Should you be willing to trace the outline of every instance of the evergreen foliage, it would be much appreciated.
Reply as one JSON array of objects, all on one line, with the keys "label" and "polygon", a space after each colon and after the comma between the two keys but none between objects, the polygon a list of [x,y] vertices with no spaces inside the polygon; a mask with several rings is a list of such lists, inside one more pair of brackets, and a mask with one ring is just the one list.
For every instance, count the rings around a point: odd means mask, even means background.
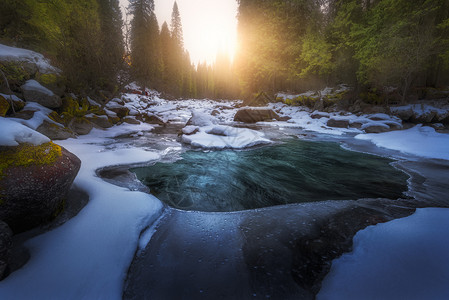
[{"label": "evergreen foliage", "polygon": [[117,88],[117,74],[122,67],[123,55],[123,39],[121,31],[122,19],[118,0],[82,0],[78,1],[64,0],[39,1],[31,0],[16,1],[12,0],[5,0],[0,2],[0,41],[10,45],[30,49],[44,53],[53,58],[54,63],[62,70],[67,80],[68,88],[76,92],[87,93],[93,90],[99,90],[104,89],[113,90]]},{"label": "evergreen foliage", "polygon": [[239,0],[238,29],[240,49],[237,55],[237,69],[244,94],[248,96],[261,91],[276,92],[280,90],[300,91],[329,84],[348,83],[366,90],[371,89],[381,91],[388,87],[396,88],[404,102],[415,87],[437,87],[449,84],[448,44],[449,28],[449,3],[444,0],[295,0],[267,0],[263,1],[247,0]]}]

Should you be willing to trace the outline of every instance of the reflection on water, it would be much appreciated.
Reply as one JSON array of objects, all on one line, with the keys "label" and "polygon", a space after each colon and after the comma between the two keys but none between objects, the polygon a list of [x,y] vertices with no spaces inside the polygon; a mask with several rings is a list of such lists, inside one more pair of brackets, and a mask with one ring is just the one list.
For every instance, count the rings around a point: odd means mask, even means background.
[{"label": "reflection on water", "polygon": [[148,186],[153,194],[169,205],[179,209],[205,211],[233,211],[258,208],[284,204],[317,201],[384,197],[392,199],[400,198],[406,189],[407,175],[391,166],[391,160],[375,156],[344,150],[337,143],[290,140],[284,144],[247,151],[234,151],[230,150],[209,152],[190,151],[183,154],[183,159],[172,163],[157,163],[152,166],[131,169],[144,184]]}]

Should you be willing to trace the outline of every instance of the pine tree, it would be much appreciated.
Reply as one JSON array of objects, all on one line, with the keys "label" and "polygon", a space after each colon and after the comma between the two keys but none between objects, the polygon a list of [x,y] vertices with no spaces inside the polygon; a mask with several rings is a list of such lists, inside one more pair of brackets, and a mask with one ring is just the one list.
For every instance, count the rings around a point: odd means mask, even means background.
[{"label": "pine tree", "polygon": [[159,29],[156,17],[154,11],[154,0],[131,0],[129,8],[133,18],[131,22],[131,33],[130,38],[131,48],[131,69],[134,76],[137,81],[144,86],[157,87],[161,72],[161,57],[160,52]]},{"label": "pine tree", "polygon": [[104,75],[108,80],[109,82],[114,83],[117,78],[118,72],[123,69],[124,47],[124,41],[122,31],[123,23],[122,14],[119,3],[119,0],[97,0],[99,4],[99,11],[101,30],[102,35],[101,39],[102,45],[102,67]]},{"label": "pine tree", "polygon": [[182,50],[184,47],[183,40],[183,36],[182,23],[177,3],[175,0],[173,7],[171,18],[171,35],[176,47]]},{"label": "pine tree", "polygon": [[171,74],[171,79],[170,92],[176,97],[182,96],[183,94],[184,55],[183,38],[182,24],[180,15],[177,3],[175,0],[173,7],[170,28],[171,26],[171,43],[170,56],[171,54],[170,63],[172,65]]}]

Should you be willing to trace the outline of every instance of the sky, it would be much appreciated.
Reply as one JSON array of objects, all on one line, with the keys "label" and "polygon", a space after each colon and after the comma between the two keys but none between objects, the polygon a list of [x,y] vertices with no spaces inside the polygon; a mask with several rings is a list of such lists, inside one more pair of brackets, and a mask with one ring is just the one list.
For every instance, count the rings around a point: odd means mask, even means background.
[{"label": "sky", "polygon": [[[217,54],[220,51],[228,52],[231,57],[234,55],[237,41],[237,0],[177,0],[183,28],[185,49],[189,51],[192,63],[206,62],[210,64],[214,62]],[[170,27],[171,14],[173,8],[174,0],[154,0],[155,6],[155,11],[160,27],[165,20]],[[120,0],[122,7],[127,6],[128,0]]]}]

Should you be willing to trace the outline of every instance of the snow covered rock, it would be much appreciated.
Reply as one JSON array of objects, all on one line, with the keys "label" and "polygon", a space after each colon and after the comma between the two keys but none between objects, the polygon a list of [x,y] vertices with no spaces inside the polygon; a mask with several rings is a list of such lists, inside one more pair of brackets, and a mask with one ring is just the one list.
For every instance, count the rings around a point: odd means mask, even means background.
[{"label": "snow covered rock", "polygon": [[197,126],[192,125],[188,125],[186,126],[182,129],[182,133],[186,135],[190,135],[194,134],[198,132],[200,128]]},{"label": "snow covered rock", "polygon": [[191,125],[203,127],[205,126],[209,126],[217,123],[217,119],[214,117],[210,115],[203,112],[196,111],[192,111],[192,116],[188,121],[186,124],[187,126]]},{"label": "snow covered rock", "polygon": [[59,73],[59,70],[53,67],[50,63],[43,55],[33,51],[20,48],[11,47],[4,45],[0,44],[0,62],[10,62],[19,63],[31,74],[38,72],[45,74],[52,73]]},{"label": "snow covered rock", "polygon": [[15,146],[0,146],[0,219],[6,222],[15,233],[24,231],[40,225],[53,218],[62,210],[64,201],[81,164],[80,160],[74,155],[63,148],[51,142],[36,145],[26,143]]},{"label": "snow covered rock", "polygon": [[21,86],[24,97],[27,102],[36,102],[45,107],[50,108],[57,108],[61,107],[62,103],[61,98],[35,80],[28,80],[25,84]]},{"label": "snow covered rock", "polygon": [[361,129],[365,131],[367,133],[376,133],[387,132],[391,130],[389,126],[387,124],[379,122],[371,122],[363,125],[362,125]]},{"label": "snow covered rock", "polygon": [[241,149],[263,144],[268,144],[272,142],[265,138],[263,133],[253,130],[245,128],[238,128],[222,125],[213,125],[200,128],[196,131],[195,126],[189,125],[186,130],[187,134],[182,135],[182,142],[197,147],[205,149]]},{"label": "snow covered rock", "polygon": [[435,107],[435,106],[423,103],[424,104],[414,104],[403,106],[394,107],[390,108],[391,112],[398,117],[404,121],[409,121],[415,123],[422,123],[441,122],[446,123],[445,119],[449,121],[449,107]]},{"label": "snow covered rock", "polygon": [[6,274],[5,273],[6,270],[8,265],[9,257],[12,246],[12,232],[8,225],[4,222],[0,220],[0,280],[2,280]]},{"label": "snow covered rock", "polygon": [[272,109],[266,108],[243,108],[238,110],[234,117],[234,121],[248,123],[254,123],[262,121],[272,121],[273,119],[277,120],[281,120],[281,119]]}]

